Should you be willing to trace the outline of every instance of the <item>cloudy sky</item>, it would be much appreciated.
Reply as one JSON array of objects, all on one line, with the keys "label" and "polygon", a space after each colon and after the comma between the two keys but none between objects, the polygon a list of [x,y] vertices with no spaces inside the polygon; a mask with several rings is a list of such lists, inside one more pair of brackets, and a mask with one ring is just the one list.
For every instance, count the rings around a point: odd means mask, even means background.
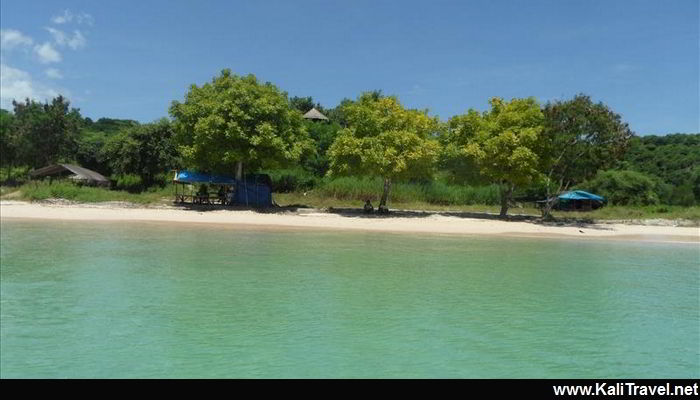
[{"label": "cloudy sky", "polygon": [[700,14],[697,0],[651,1],[636,0],[546,1],[301,1],[53,1],[3,0],[0,4],[0,106],[10,110],[12,100],[28,97],[42,101],[63,93],[86,116],[136,119],[145,122],[166,116],[170,102],[182,99],[189,85],[205,83],[225,67],[239,74],[253,73],[264,81],[271,81],[291,95],[311,96],[325,106],[334,106],[344,97],[355,98],[361,91],[379,89],[398,96],[406,106],[425,109],[445,120],[470,108],[485,110],[489,98],[535,96],[542,102],[570,97],[583,92],[617,110],[637,133],[699,132],[699,110]]}]

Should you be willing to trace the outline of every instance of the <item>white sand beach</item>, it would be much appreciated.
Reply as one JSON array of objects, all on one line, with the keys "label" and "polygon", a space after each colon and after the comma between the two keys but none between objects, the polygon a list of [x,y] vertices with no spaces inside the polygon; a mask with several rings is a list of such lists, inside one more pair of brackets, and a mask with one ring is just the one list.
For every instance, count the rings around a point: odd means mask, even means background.
[{"label": "white sand beach", "polygon": [[285,228],[322,230],[327,229],[434,234],[488,235],[531,237],[546,237],[572,239],[607,239],[664,242],[700,243],[700,227],[674,226],[671,221],[661,225],[623,224],[619,223],[576,224],[545,224],[529,221],[505,221],[488,218],[473,218],[456,213],[420,212],[398,212],[387,217],[371,215],[367,216],[360,213],[338,213],[312,209],[282,210],[275,212],[258,212],[249,210],[207,209],[191,209],[172,207],[151,208],[117,203],[98,203],[94,204],[36,203],[17,201],[0,201],[0,219],[35,219],[89,221],[144,221],[170,223],[215,224],[241,228]]}]

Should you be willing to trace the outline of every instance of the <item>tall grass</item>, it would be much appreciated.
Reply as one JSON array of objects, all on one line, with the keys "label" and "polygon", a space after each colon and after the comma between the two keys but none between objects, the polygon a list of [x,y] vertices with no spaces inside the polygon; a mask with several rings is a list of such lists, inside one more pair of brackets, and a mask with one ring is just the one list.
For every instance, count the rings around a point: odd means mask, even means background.
[{"label": "tall grass", "polygon": [[144,204],[157,202],[166,197],[172,197],[172,187],[157,188],[153,188],[138,194],[98,187],[82,186],[69,181],[62,180],[50,183],[45,181],[36,181],[27,183],[21,186],[19,190],[23,199],[35,201],[56,198],[64,199],[73,201],[90,203],[112,201],[120,201]]},{"label": "tall grass", "polygon": [[[492,205],[499,204],[500,198],[500,192],[498,186],[494,185],[486,186],[466,186],[449,184],[439,181],[433,181],[425,183],[408,183],[400,182],[392,184],[389,200],[403,203],[422,202],[439,205],[470,205],[479,204]],[[337,199],[362,201],[369,199],[376,201],[380,198],[383,190],[383,181],[378,178],[339,177],[331,180],[324,180],[316,190],[319,195]]]}]

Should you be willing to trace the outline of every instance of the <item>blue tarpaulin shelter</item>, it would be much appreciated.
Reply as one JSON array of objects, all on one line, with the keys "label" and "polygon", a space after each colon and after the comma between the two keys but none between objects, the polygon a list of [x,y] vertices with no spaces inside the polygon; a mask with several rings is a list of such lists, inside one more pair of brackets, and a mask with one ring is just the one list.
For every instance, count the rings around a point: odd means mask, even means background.
[{"label": "blue tarpaulin shelter", "polygon": [[567,192],[557,196],[561,200],[592,200],[601,202],[605,202],[605,198],[597,195],[580,190],[573,191]]},{"label": "blue tarpaulin shelter", "polygon": [[[252,175],[248,176],[243,180],[236,180],[235,178],[223,175],[215,175],[190,171],[177,171],[173,180],[174,184],[196,184],[198,183],[211,185],[228,186],[233,190],[233,195],[229,204],[262,207],[270,207],[272,203],[269,175]],[[178,193],[176,188],[176,201],[184,202],[191,199],[194,203],[198,199],[201,203],[201,196],[193,194],[185,194],[184,186],[182,193]]]},{"label": "blue tarpaulin shelter", "polygon": [[214,175],[202,173],[191,171],[177,171],[174,181],[178,183],[203,183],[225,185],[235,185],[236,181],[234,178],[226,176],[220,175]]},{"label": "blue tarpaulin shelter", "polygon": [[605,198],[601,196],[580,190],[576,190],[561,194],[557,198],[557,204],[555,208],[562,210],[580,210],[585,211],[599,208],[603,206],[605,202]]}]

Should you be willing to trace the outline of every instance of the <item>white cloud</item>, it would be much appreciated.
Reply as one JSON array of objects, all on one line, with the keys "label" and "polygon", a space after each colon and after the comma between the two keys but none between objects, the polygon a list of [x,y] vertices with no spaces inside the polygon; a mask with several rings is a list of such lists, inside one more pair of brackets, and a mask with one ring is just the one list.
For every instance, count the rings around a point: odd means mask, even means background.
[{"label": "white cloud", "polygon": [[84,23],[90,26],[93,26],[94,22],[94,18],[89,14],[83,12],[77,16],[76,19],[79,25]]},{"label": "white cloud", "polygon": [[53,38],[55,43],[60,46],[67,46],[75,50],[86,46],[86,39],[80,31],[74,29],[73,36],[71,36],[60,30],[49,27],[44,28],[51,34]]},{"label": "white cloud", "polygon": [[45,71],[45,72],[48,77],[52,79],[61,79],[64,77],[63,76],[59,70],[55,68],[50,68]]},{"label": "white cloud", "polygon": [[74,31],[74,35],[68,42],[68,46],[73,49],[76,50],[85,46],[86,44],[86,40],[84,36],[82,35],[80,31],[76,30]]},{"label": "white cloud", "polygon": [[64,24],[69,23],[75,20],[76,23],[81,24],[86,24],[90,26],[94,25],[94,18],[90,14],[83,12],[77,14],[73,14],[71,11],[66,9],[63,14],[52,17],[51,21],[56,24]]},{"label": "white cloud", "polygon": [[64,15],[60,15],[52,17],[51,20],[56,24],[63,24],[72,21],[73,17],[73,15],[69,10],[65,10],[63,14]]},{"label": "white cloud", "polygon": [[57,50],[53,48],[52,44],[48,42],[43,43],[45,44],[40,45],[36,45],[34,48],[35,53],[38,55],[40,62],[45,64],[55,62],[60,62],[62,59],[61,54]]},{"label": "white cloud", "polygon": [[48,27],[44,28],[50,33],[53,38],[55,43],[59,45],[65,45],[67,41],[67,37],[65,33],[62,31],[54,28]]},{"label": "white cloud", "polygon": [[0,31],[0,47],[4,50],[9,50],[15,48],[15,47],[30,46],[33,44],[33,40],[29,37],[16,30],[10,29],[4,29]]},{"label": "white cloud", "polygon": [[27,98],[39,101],[44,101],[56,97],[59,93],[55,90],[37,83],[33,81],[29,73],[0,63],[0,107],[7,109],[12,109],[12,100],[22,101]]}]

